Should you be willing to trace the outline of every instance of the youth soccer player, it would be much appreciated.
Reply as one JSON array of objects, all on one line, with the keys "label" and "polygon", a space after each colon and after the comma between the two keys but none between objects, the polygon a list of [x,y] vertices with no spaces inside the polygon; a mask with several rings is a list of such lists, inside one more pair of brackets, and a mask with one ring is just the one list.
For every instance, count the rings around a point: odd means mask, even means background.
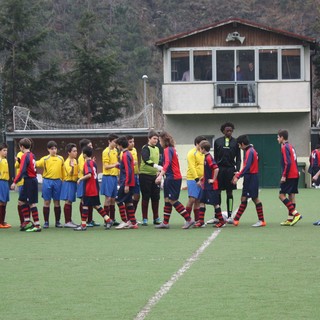
[{"label": "youth soccer player", "polygon": [[106,225],[106,229],[110,229],[112,225],[112,221],[111,220],[105,211],[101,206],[99,195],[99,185],[97,175],[97,167],[96,163],[92,159],[93,149],[88,146],[83,148],[82,152],[85,161],[84,166],[84,175],[78,179],[78,185],[83,181],[82,204],[82,212],[81,225],[73,230],[78,231],[86,231],[87,229],[88,210],[90,206],[94,207],[98,212],[104,219]]},{"label": "youth soccer player", "polygon": [[318,176],[317,177],[315,180],[314,177],[318,172],[320,169],[320,145],[317,145],[315,149],[313,150],[312,151],[309,159],[310,165],[308,171],[309,174],[311,175],[313,183],[312,184],[313,187],[318,188],[320,187],[320,180]]},{"label": "youth soccer player", "polygon": [[7,158],[8,147],[6,143],[2,143],[1,145],[0,143],[0,228],[11,228],[11,225],[9,224],[5,221],[6,213],[6,209],[7,203],[9,200],[9,169],[8,165]]},{"label": "youth soccer player", "polygon": [[72,221],[72,203],[76,201],[76,197],[78,174],[77,151],[76,144],[70,143],[66,146],[66,150],[68,154],[68,157],[64,163],[64,179],[62,183],[61,193],[60,200],[65,200],[64,209],[64,213],[65,221],[64,228],[75,228],[79,226]]},{"label": "youth soccer player", "polygon": [[49,219],[51,199],[53,199],[54,204],[55,222],[55,227],[62,228],[63,226],[60,222],[61,214],[60,197],[62,182],[64,175],[64,158],[57,154],[57,143],[54,141],[49,141],[47,144],[47,148],[49,155],[42,157],[40,160],[36,161],[36,167],[43,168],[42,198],[44,199],[43,213],[44,219],[44,223],[43,228],[49,228]]},{"label": "youth soccer player", "polygon": [[252,200],[255,204],[258,217],[258,222],[252,225],[252,227],[262,227],[266,226],[266,222],[264,220],[263,210],[263,206],[261,202],[258,198],[259,191],[258,170],[258,155],[254,147],[250,144],[249,139],[246,135],[242,135],[237,138],[237,142],[239,146],[239,148],[245,152],[245,157],[243,167],[240,172],[235,175],[232,181],[235,185],[240,178],[244,177],[243,189],[242,190],[241,204],[234,218],[233,224],[238,227],[239,221],[247,206],[248,198],[252,198]]},{"label": "youth soccer player", "polygon": [[210,143],[204,140],[200,142],[199,147],[200,151],[204,156],[204,173],[201,180],[196,183],[201,186],[199,218],[193,227],[198,228],[205,226],[204,222],[204,218],[207,204],[213,205],[215,212],[215,217],[220,221],[214,225],[215,227],[220,228],[224,226],[225,222],[223,218],[219,202],[218,179],[217,180],[219,170],[218,166],[210,153]]},{"label": "youth soccer player", "polygon": [[103,175],[101,185],[101,195],[105,195],[104,208],[107,213],[113,221],[113,225],[116,226],[120,224],[115,220],[115,199],[117,195],[117,191],[119,170],[119,153],[116,146],[116,141],[118,138],[118,136],[114,134],[109,134],[107,138],[108,143],[108,147],[104,149],[102,155]]},{"label": "youth soccer player", "polygon": [[169,229],[169,222],[173,206],[178,213],[185,219],[185,223],[182,229],[188,229],[194,225],[194,221],[186,210],[184,206],[179,202],[179,198],[182,180],[182,177],[179,164],[177,153],[175,147],[175,143],[172,136],[166,132],[162,132],[159,136],[161,145],[164,149],[164,164],[162,169],[160,173],[156,179],[156,183],[160,184],[162,179],[165,174],[166,178],[164,184],[164,198],[165,202],[164,211],[164,219],[162,223],[156,226],[156,228],[163,229]]},{"label": "youth soccer player", "polygon": [[[16,156],[15,161],[16,176],[18,174],[20,166],[21,158],[23,154],[20,150]],[[19,218],[20,220],[20,225],[22,225],[24,221],[24,217],[21,210],[22,204],[18,199],[18,206],[17,206]],[[18,193],[20,194],[21,189],[23,185],[23,179],[22,179],[17,183]]]},{"label": "youth soccer player", "polygon": [[193,207],[194,213],[195,221],[198,221],[199,217],[200,199],[201,188],[198,183],[200,179],[203,175],[204,161],[204,154],[200,150],[199,143],[207,139],[203,136],[197,136],[194,141],[195,147],[190,150],[187,155],[187,164],[188,162],[187,174],[188,201],[186,209],[190,215]]},{"label": "youth soccer player", "polygon": [[[299,174],[295,149],[293,147],[288,141],[288,131],[281,129],[278,133],[277,139],[279,144],[281,144],[281,160],[282,174],[280,182],[280,187],[279,198],[288,209],[288,219],[281,223],[281,226],[294,226],[302,217],[296,209],[295,194],[299,193],[298,192],[298,186]],[[286,196],[288,193],[288,197]]]},{"label": "youth soccer player", "polygon": [[[13,190],[18,182],[23,178],[24,182],[19,195],[19,201],[23,204],[21,209],[24,216],[24,222],[20,229],[21,231],[34,232],[40,232],[41,230],[37,206],[38,198],[38,183],[36,175],[35,163],[36,163],[34,154],[30,150],[31,146],[31,142],[28,138],[24,138],[19,141],[19,145],[20,149],[23,153],[20,164],[20,169],[13,182],[10,188]],[[34,226],[30,219],[30,214],[29,210],[30,210],[34,221]]]},{"label": "youth soccer player", "polygon": [[120,163],[120,172],[119,183],[120,187],[117,193],[116,199],[119,209],[122,221],[115,229],[138,229],[138,225],[135,216],[135,212],[133,204],[133,197],[135,184],[134,165],[134,160],[132,155],[128,149],[128,141],[126,137],[121,137],[116,140],[117,145],[119,149],[122,153],[122,157]]}]

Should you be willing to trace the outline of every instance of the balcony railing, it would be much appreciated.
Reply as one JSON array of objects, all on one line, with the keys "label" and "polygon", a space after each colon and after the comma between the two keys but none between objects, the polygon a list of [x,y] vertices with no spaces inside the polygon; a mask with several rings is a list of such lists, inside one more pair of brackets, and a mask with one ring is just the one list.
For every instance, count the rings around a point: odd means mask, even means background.
[{"label": "balcony railing", "polygon": [[215,93],[214,96],[215,101],[214,106],[217,107],[235,107],[242,106],[240,107],[251,106],[257,106],[258,97],[257,95],[258,91],[256,82],[227,82],[229,83],[223,82],[225,83],[216,83],[214,86]]}]

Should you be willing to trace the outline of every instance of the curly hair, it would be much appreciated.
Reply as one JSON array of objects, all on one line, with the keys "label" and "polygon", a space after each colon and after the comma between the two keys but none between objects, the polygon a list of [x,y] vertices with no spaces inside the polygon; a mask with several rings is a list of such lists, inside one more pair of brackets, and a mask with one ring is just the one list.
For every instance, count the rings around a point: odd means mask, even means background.
[{"label": "curly hair", "polygon": [[175,146],[175,142],[173,138],[168,132],[164,131],[160,133],[159,136],[162,140],[164,145],[164,147],[173,147]]},{"label": "curly hair", "polygon": [[234,124],[230,122],[225,122],[227,123],[222,124],[220,128],[220,131],[223,133],[226,127],[230,127],[234,130],[235,129]]}]

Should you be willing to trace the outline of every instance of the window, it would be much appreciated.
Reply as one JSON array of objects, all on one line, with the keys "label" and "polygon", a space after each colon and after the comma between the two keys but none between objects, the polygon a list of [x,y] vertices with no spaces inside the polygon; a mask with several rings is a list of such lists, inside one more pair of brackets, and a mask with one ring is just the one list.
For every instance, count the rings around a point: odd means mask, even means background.
[{"label": "window", "polygon": [[190,76],[189,55],[189,51],[172,51],[171,54],[171,81],[190,81]]},{"label": "window", "polygon": [[301,77],[301,66],[300,49],[284,49],[281,51],[282,59],[282,79],[300,79]]},{"label": "window", "polygon": [[259,50],[259,79],[264,80],[269,80],[278,79],[278,50],[274,49],[261,49],[263,50]]},{"label": "window", "polygon": [[211,81],[212,79],[212,51],[210,50],[206,50],[202,51],[194,51],[193,54],[194,75],[194,80],[197,81]]},{"label": "window", "polygon": [[234,79],[234,50],[218,50],[216,53],[217,64],[216,65],[217,74],[216,75],[217,81],[233,81]]}]

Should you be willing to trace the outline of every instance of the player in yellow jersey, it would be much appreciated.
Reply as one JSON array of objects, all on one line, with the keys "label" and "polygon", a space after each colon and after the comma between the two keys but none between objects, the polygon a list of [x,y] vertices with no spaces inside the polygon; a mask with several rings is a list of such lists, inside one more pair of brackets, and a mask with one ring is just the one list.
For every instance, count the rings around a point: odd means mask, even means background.
[{"label": "player in yellow jersey", "polygon": [[188,165],[187,170],[187,175],[188,201],[186,207],[187,213],[191,214],[193,208],[195,220],[197,222],[199,217],[200,203],[200,198],[201,188],[198,184],[198,181],[203,177],[204,171],[204,154],[201,153],[199,145],[201,141],[207,140],[204,136],[197,136],[194,141],[195,146],[188,152],[187,157],[187,161]]},{"label": "player in yellow jersey", "polygon": [[7,159],[8,146],[4,143],[3,142],[0,146],[0,228],[11,228],[11,225],[6,222],[5,221],[6,211],[6,207],[7,203],[9,200],[9,169]]},{"label": "player in yellow jersey", "polygon": [[103,175],[101,185],[101,195],[105,195],[104,208],[108,216],[112,219],[114,227],[120,225],[115,219],[115,199],[117,195],[117,191],[119,170],[119,153],[116,147],[116,141],[118,136],[114,134],[109,134],[107,138],[108,143],[108,147],[104,149],[102,155]]},{"label": "player in yellow jersey", "polygon": [[64,163],[64,178],[62,184],[60,200],[65,200],[64,211],[65,221],[64,228],[75,228],[79,226],[72,221],[72,203],[76,201],[76,197],[78,176],[78,171],[77,152],[77,148],[75,143],[70,143],[66,146],[66,150],[68,154],[68,157]]},{"label": "player in yellow jersey", "polygon": [[62,181],[64,177],[64,160],[62,156],[57,155],[57,143],[54,141],[48,141],[47,148],[49,155],[42,157],[40,160],[36,161],[36,167],[43,168],[42,198],[44,199],[43,216],[44,214],[44,223],[43,228],[49,228],[49,217],[51,200],[52,198],[54,203],[55,223],[56,228],[62,228],[63,226],[60,222],[61,213],[60,200],[60,195],[61,191]]}]

